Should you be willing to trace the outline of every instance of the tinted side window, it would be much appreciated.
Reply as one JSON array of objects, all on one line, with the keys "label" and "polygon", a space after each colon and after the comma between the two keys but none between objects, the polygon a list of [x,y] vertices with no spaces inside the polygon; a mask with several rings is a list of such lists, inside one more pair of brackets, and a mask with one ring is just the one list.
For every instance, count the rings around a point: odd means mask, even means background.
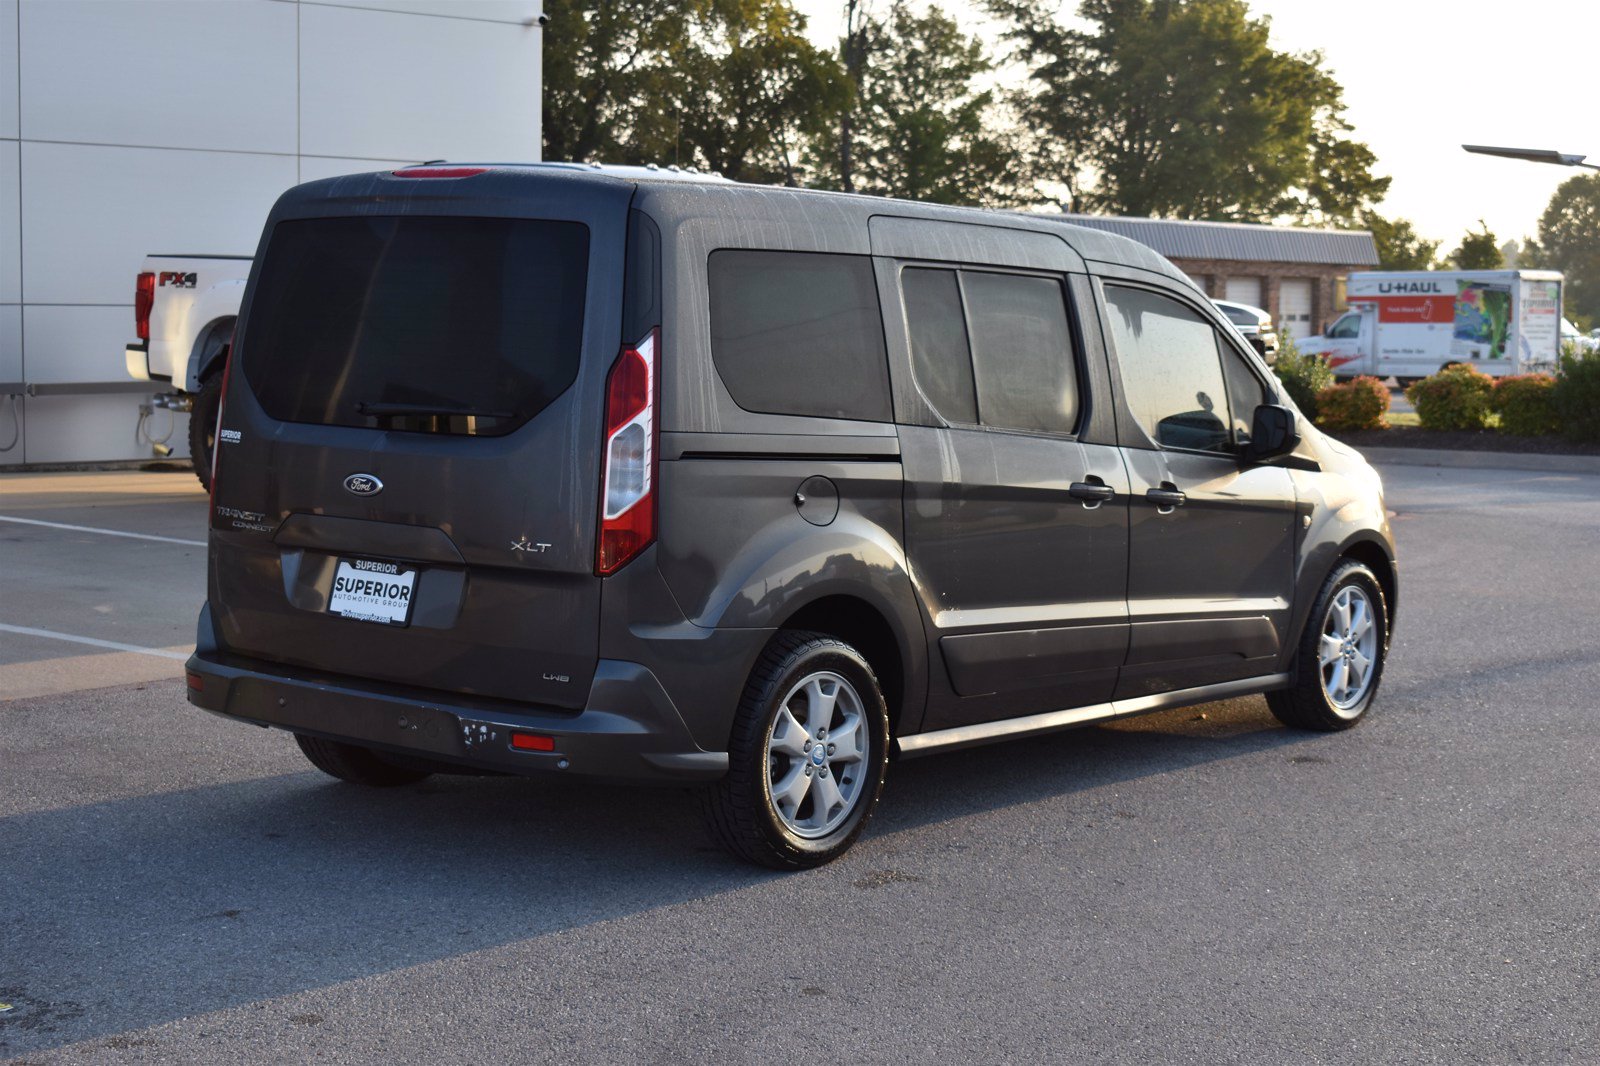
[{"label": "tinted side window", "polygon": [[1272,402],[1258,378],[1248,369],[1245,359],[1218,333],[1215,337],[1221,354],[1232,416],[1232,425],[1236,441],[1249,441],[1256,406]]},{"label": "tinted side window", "polygon": [[910,339],[914,374],[925,396],[940,415],[950,422],[977,423],[978,417],[970,350],[956,271],[908,267],[902,274],[902,287]]},{"label": "tinted side window", "polygon": [[712,354],[718,372],[736,403],[748,411],[880,421],[892,420],[885,343],[870,257],[813,253],[719,250],[709,256],[709,284]]},{"label": "tinted side window", "polygon": [[1177,301],[1146,290],[1107,285],[1105,289],[1112,335],[1129,408],[1151,439],[1167,447],[1226,452],[1231,446],[1228,399],[1214,331],[1209,323]]},{"label": "tinted side window", "polygon": [[1075,429],[1079,402],[1075,358],[1061,285],[1055,279],[979,272],[963,272],[962,281],[966,297],[979,413],[984,424],[1004,428],[1071,434]]}]

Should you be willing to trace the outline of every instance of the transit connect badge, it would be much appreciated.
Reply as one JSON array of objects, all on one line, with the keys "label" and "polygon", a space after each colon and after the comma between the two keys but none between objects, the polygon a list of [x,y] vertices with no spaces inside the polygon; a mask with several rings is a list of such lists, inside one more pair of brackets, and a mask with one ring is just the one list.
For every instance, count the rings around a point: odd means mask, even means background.
[{"label": "transit connect badge", "polygon": [[365,497],[375,496],[383,490],[383,484],[381,480],[373,475],[365,473],[353,473],[346,478],[343,483],[345,489],[356,496]]}]

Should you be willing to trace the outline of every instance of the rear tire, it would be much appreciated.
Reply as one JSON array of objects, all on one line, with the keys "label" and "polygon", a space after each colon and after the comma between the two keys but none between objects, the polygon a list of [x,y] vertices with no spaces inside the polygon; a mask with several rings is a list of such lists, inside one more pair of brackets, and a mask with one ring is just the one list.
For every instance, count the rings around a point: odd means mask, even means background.
[{"label": "rear tire", "polygon": [[220,368],[225,365],[228,354],[225,349],[216,363],[218,369],[202,382],[201,389],[192,402],[189,425],[189,446],[195,473],[202,486],[209,491],[212,471],[218,418],[222,397],[222,384],[223,374]]},{"label": "rear tire", "polygon": [[388,762],[372,750],[359,746],[295,733],[296,741],[306,758],[321,771],[343,781],[373,787],[393,787],[416,783],[430,776],[429,771],[406,767]]},{"label": "rear tire", "polygon": [[1349,558],[1336,565],[1326,580],[1309,615],[1295,657],[1293,686],[1266,694],[1271,712],[1288,727],[1315,731],[1338,731],[1352,728],[1365,716],[1379,688],[1388,647],[1388,611],[1381,585],[1371,570],[1360,562]]},{"label": "rear tire", "polygon": [[822,865],[842,855],[859,837],[883,788],[889,736],[887,710],[879,683],[866,659],[850,644],[820,633],[788,631],[778,634],[763,653],[747,682],[730,737],[728,775],[702,792],[702,809],[711,835],[736,857],[778,870],[798,870]]}]

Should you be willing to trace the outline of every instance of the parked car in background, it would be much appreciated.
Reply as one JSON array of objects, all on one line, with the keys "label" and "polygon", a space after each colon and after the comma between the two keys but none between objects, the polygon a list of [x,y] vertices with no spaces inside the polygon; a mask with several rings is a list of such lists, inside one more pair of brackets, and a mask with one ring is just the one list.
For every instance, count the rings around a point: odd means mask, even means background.
[{"label": "parked car in background", "polygon": [[1269,365],[1275,362],[1280,348],[1279,334],[1269,313],[1264,309],[1232,301],[1213,299],[1214,303]]},{"label": "parked car in background", "polygon": [[1600,329],[1593,330],[1588,334],[1583,333],[1571,322],[1563,317],[1561,321],[1561,345],[1564,350],[1569,344],[1581,352],[1587,352],[1600,350]]},{"label": "parked car in background", "polygon": [[137,339],[125,347],[125,364],[129,376],[167,387],[155,395],[155,406],[190,413],[189,445],[196,476],[209,488],[222,377],[252,257],[221,255],[150,255],[137,275],[135,293],[135,328]]},{"label": "parked car in background", "polygon": [[188,700],[220,715],[293,732],[310,763],[340,780],[398,786],[451,770],[698,785],[710,832],[739,857],[787,870],[825,863],[855,841],[879,796],[889,761],[1255,692],[1288,726],[1332,732],[1356,725],[1377,693],[1397,597],[1394,546],[1378,474],[1287,406],[1275,376],[1189,279],[1143,244],[1049,219],[672,175],[641,167],[431,165],[310,183],[287,191],[270,213],[225,386],[209,523],[208,590],[187,672]]}]

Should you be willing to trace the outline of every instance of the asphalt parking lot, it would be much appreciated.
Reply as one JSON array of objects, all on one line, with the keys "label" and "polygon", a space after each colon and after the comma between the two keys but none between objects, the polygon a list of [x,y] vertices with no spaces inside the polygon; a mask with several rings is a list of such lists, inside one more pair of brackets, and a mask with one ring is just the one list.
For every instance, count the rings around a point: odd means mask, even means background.
[{"label": "asphalt parking lot", "polygon": [[386,793],[340,785],[310,769],[288,737],[214,719],[185,704],[180,669],[203,586],[204,495],[187,472],[0,476],[0,1003],[0,1055],[28,1062],[208,1061],[467,1062],[523,1061],[1138,1062],[1591,1062],[1600,1060],[1600,714],[1600,564],[1600,477],[1395,466],[1384,469],[1403,559],[1399,628],[1383,691],[1368,721],[1346,735],[1289,734],[1255,697],[896,765],[870,831],[840,863],[797,875],[762,873],[730,861],[701,834],[692,795],[487,778],[440,778]]}]

